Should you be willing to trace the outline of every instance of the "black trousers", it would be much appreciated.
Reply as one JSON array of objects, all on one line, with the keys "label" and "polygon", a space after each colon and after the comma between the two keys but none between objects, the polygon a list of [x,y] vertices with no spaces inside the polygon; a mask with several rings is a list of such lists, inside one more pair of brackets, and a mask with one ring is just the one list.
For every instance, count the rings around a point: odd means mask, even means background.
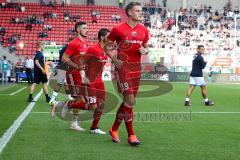
[{"label": "black trousers", "polygon": [[26,73],[28,84],[33,83],[32,69],[30,68],[26,68]]}]

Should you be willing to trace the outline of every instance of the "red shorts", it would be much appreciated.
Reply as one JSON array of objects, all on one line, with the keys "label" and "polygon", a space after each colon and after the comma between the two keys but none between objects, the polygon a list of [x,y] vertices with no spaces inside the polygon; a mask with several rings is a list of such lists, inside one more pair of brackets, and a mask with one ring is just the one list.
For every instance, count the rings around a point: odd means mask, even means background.
[{"label": "red shorts", "polygon": [[71,94],[74,96],[79,96],[84,94],[84,89],[82,85],[82,82],[80,74],[68,73],[67,72],[66,77],[67,83]]},{"label": "red shorts", "polygon": [[95,104],[101,101],[104,101],[105,99],[105,88],[104,83],[101,79],[101,81],[97,81],[93,83],[92,83],[89,85],[84,85],[84,96],[88,103],[89,104]]},{"label": "red shorts", "polygon": [[139,68],[138,64],[124,64],[120,69],[116,69],[115,74],[115,75],[117,82],[118,89],[119,93],[123,94],[124,95],[134,94],[136,96],[138,92],[140,84],[141,74],[141,68]]}]

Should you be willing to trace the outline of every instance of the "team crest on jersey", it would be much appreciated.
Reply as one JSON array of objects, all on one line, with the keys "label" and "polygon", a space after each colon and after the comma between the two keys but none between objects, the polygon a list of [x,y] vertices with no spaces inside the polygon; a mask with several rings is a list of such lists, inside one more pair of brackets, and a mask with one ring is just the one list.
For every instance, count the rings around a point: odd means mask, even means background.
[{"label": "team crest on jersey", "polygon": [[138,32],[133,31],[132,34],[133,37],[136,37],[137,33]]}]

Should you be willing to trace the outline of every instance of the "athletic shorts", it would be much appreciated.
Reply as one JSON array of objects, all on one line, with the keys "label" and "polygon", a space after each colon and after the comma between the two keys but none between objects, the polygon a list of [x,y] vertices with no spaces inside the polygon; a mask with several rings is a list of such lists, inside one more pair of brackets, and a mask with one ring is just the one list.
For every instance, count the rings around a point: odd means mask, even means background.
[{"label": "athletic shorts", "polygon": [[57,69],[57,84],[62,84],[66,82],[66,71],[61,69]]},{"label": "athletic shorts", "polygon": [[131,64],[124,64],[120,69],[116,69],[115,73],[115,77],[117,81],[118,90],[122,95],[126,95],[133,94],[136,96],[138,92],[140,84],[141,74],[141,68],[137,67],[137,65]]},{"label": "athletic shorts", "polygon": [[47,75],[42,73],[34,73],[34,83],[39,84],[40,82],[45,83],[47,83],[48,82]]},{"label": "athletic shorts", "polygon": [[100,101],[104,101],[105,99],[105,88],[104,83],[101,79],[101,81],[97,81],[93,83],[90,83],[90,85],[83,85],[84,87],[84,96],[88,103],[89,104],[95,104],[99,102]]},{"label": "athletic shorts", "polygon": [[199,86],[205,86],[206,84],[204,78],[205,77],[191,77],[190,75],[190,85]]},{"label": "athletic shorts", "polygon": [[70,92],[72,95],[73,96],[82,96],[84,93],[84,87],[82,86],[82,82],[80,74],[75,74],[67,73],[66,76],[67,84],[69,88]]}]

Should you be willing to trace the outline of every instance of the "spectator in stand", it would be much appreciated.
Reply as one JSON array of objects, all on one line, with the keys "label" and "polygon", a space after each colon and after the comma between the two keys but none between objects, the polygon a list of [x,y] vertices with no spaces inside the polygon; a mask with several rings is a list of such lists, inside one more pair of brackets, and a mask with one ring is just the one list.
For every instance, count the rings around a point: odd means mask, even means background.
[{"label": "spectator in stand", "polygon": [[44,30],[47,31],[51,31],[52,30],[52,26],[47,24],[44,24],[43,27]]},{"label": "spectator in stand", "polygon": [[52,0],[50,0],[48,4],[49,7],[54,7],[54,4]]},{"label": "spectator in stand", "polygon": [[95,1],[93,0],[87,0],[87,5],[94,5],[95,3]]},{"label": "spectator in stand", "polygon": [[4,27],[0,27],[0,35],[4,36],[6,32],[6,28]]},{"label": "spectator in stand", "polygon": [[112,15],[111,16],[112,20],[115,21],[116,19],[116,15],[114,14]]},{"label": "spectator in stand", "polygon": [[95,23],[97,23],[97,16],[95,15],[96,16],[92,16],[92,24]]},{"label": "spectator in stand", "polygon": [[40,6],[45,6],[46,5],[46,1],[44,0],[40,0]]},{"label": "spectator in stand", "polygon": [[21,12],[25,12],[26,8],[25,10],[25,6],[21,6]]},{"label": "spectator in stand", "polygon": [[120,15],[116,15],[116,22],[121,22],[121,16]]},{"label": "spectator in stand", "polygon": [[70,17],[70,12],[69,11],[65,11],[64,14],[64,21],[67,22],[69,21]]},{"label": "spectator in stand", "polygon": [[54,0],[53,4],[55,5],[53,6],[57,6],[57,0]]},{"label": "spectator in stand", "polygon": [[4,2],[1,3],[1,8],[6,8],[6,3]]},{"label": "spectator in stand", "polygon": [[32,29],[32,24],[30,23],[28,23],[25,28],[27,30],[31,31]]},{"label": "spectator in stand", "polygon": [[91,11],[92,23],[97,23],[97,15],[99,14],[97,10],[94,9]]},{"label": "spectator in stand", "polygon": [[91,12],[91,16],[96,16],[97,14],[97,10],[93,9]]},{"label": "spectator in stand", "polygon": [[48,33],[46,32],[40,32],[39,35],[39,37],[43,38],[47,38],[48,37]]}]

